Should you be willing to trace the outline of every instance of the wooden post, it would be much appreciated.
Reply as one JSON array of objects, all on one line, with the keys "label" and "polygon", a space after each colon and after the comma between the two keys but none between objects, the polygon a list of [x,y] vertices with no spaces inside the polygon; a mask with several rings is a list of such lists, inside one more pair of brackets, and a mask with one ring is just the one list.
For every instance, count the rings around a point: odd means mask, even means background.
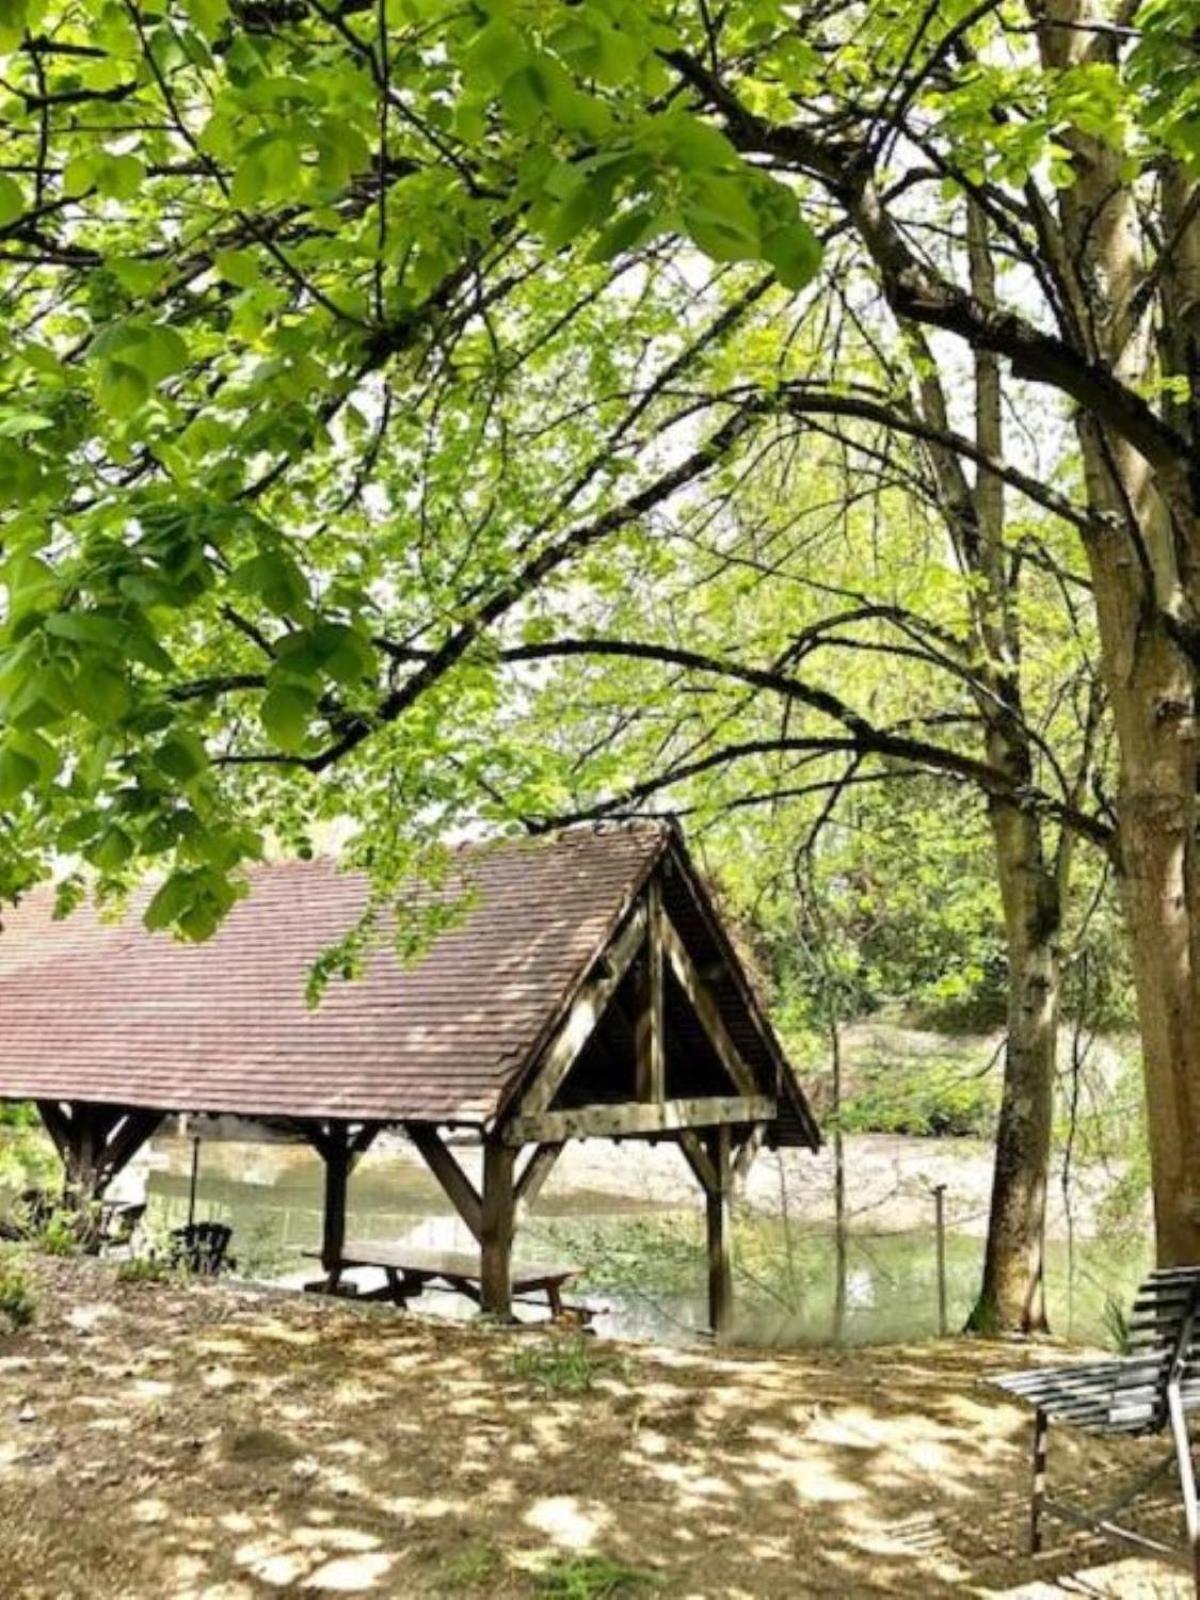
[{"label": "wooden post", "polygon": [[948,1332],[947,1286],[945,1243],[944,1197],[946,1185],[940,1184],[934,1187],[936,1244],[939,1334],[944,1337]]},{"label": "wooden post", "polygon": [[647,925],[646,958],[639,985],[638,1008],[635,1030],[636,1058],[636,1097],[640,1102],[662,1103],[665,1098],[664,957],[662,935],[663,914],[661,888],[657,880],[652,880],[647,889]]},{"label": "wooden post", "polygon": [[484,1144],[481,1244],[481,1303],[484,1311],[500,1318],[511,1318],[511,1264],[515,1209],[514,1172],[517,1149],[490,1137]]},{"label": "wooden post", "polygon": [[324,1134],[320,1148],[325,1162],[325,1189],[322,1248],[322,1265],[334,1284],[340,1271],[345,1241],[348,1184],[351,1162],[348,1127],[345,1123],[331,1122]]},{"label": "wooden post", "polygon": [[731,1130],[726,1125],[710,1130],[706,1137],[708,1159],[716,1182],[708,1189],[706,1202],[707,1224],[709,1321],[714,1335],[721,1338],[732,1330],[733,1312],[731,1199],[732,1188],[731,1165]]}]

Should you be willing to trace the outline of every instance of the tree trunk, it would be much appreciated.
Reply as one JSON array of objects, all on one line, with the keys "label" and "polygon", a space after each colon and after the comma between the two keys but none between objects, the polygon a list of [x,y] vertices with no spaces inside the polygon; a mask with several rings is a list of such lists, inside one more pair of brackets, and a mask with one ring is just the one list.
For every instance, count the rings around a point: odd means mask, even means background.
[{"label": "tree trunk", "polygon": [[966,1327],[980,1333],[1046,1330],[1043,1268],[1045,1212],[1051,1141],[1061,971],[1058,943],[1060,916],[1058,884],[1044,862],[1038,822],[1007,802],[994,801],[989,808],[997,871],[1002,893],[1008,957],[1007,1035],[1002,1097],[997,1131],[992,1193],[982,1286]]},{"label": "tree trunk", "polygon": [[[1120,870],[1138,1002],[1159,1263],[1165,1265],[1200,1261],[1200,888],[1196,856],[1197,735],[1195,650],[1181,645],[1200,614],[1200,580],[1195,555],[1200,540],[1192,485],[1184,473],[1153,472],[1134,448],[1082,412],[1077,423],[1089,504],[1104,519],[1107,531],[1087,541],[1106,677],[1119,749],[1118,837]],[[1058,199],[1067,259],[1072,265],[1081,339],[1093,359],[1130,385],[1162,376],[1186,381],[1193,398],[1170,420],[1194,438],[1200,326],[1200,225],[1188,209],[1195,185],[1170,161],[1162,162],[1160,228],[1174,241],[1160,287],[1162,329],[1156,350],[1151,340],[1137,203],[1115,149],[1076,130],[1068,137],[1075,177]],[[1094,0],[1049,0],[1039,35],[1043,62],[1052,69],[1113,58],[1113,36],[1081,24],[1105,18]]]}]

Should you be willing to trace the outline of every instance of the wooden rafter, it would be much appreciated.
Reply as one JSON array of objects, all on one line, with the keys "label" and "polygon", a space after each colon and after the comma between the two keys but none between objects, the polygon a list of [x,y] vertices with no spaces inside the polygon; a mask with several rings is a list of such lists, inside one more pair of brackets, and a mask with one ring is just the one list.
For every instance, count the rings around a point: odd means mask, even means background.
[{"label": "wooden rafter", "polygon": [[587,1042],[642,944],[646,934],[646,909],[639,904],[610,946],[600,967],[581,987],[566,1017],[543,1054],[541,1066],[519,1102],[521,1114],[530,1115],[546,1111],[567,1074]]},{"label": "wooden rafter", "polygon": [[743,1094],[754,1095],[760,1088],[753,1072],[743,1060],[727,1030],[716,1002],[697,970],[680,936],[668,917],[664,916],[660,925],[664,953],[676,978],[686,995],[727,1072]]},{"label": "wooden rafter", "polygon": [[642,970],[635,1030],[636,1096],[642,1102],[662,1102],[665,1097],[665,1040],[664,961],[662,931],[664,916],[661,887],[656,878],[647,887],[646,907],[647,925],[645,960]]}]

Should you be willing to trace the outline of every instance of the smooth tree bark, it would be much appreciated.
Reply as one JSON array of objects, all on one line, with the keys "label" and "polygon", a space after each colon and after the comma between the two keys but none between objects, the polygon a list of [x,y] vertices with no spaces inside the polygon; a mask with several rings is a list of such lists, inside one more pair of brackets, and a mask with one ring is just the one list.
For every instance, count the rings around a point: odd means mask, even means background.
[{"label": "smooth tree bark", "polygon": [[[1076,417],[1088,499],[1102,531],[1086,541],[1103,650],[1103,667],[1120,752],[1118,857],[1138,1000],[1159,1262],[1166,1264],[1200,1261],[1200,872],[1196,852],[1197,731],[1196,724],[1197,660],[1193,630],[1200,606],[1195,485],[1184,472],[1155,471],[1129,440],[1086,409]],[[1178,381],[1186,400],[1166,402],[1167,420],[1196,446],[1200,387],[1200,226],[1196,218],[1196,186],[1175,162],[1163,163],[1155,228],[1164,243],[1156,295],[1146,293],[1146,222],[1118,152],[1102,141],[1074,130],[1067,135],[1075,178],[1060,194],[1059,215],[1078,336],[1091,358],[1132,388],[1160,376]],[[1042,60],[1049,69],[1115,61],[1116,37],[1088,25],[1113,20],[1095,0],[1053,0],[1038,16]]]}]

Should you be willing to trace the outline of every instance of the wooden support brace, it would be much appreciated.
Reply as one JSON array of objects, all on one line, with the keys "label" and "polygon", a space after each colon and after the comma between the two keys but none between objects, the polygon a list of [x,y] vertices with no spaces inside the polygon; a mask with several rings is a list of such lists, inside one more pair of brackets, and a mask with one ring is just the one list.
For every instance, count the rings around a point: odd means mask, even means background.
[{"label": "wooden support brace", "polygon": [[416,1147],[433,1175],[475,1239],[482,1240],[482,1202],[479,1194],[432,1123],[406,1122],[404,1126],[407,1135]]},{"label": "wooden support brace", "polygon": [[532,1206],[552,1171],[564,1147],[562,1142],[538,1144],[528,1158],[515,1183],[515,1197],[517,1205]]},{"label": "wooden support brace", "polygon": [[698,1181],[707,1195],[716,1191],[719,1183],[718,1173],[710,1161],[708,1153],[698,1133],[693,1129],[682,1129],[677,1136],[680,1148]]}]

